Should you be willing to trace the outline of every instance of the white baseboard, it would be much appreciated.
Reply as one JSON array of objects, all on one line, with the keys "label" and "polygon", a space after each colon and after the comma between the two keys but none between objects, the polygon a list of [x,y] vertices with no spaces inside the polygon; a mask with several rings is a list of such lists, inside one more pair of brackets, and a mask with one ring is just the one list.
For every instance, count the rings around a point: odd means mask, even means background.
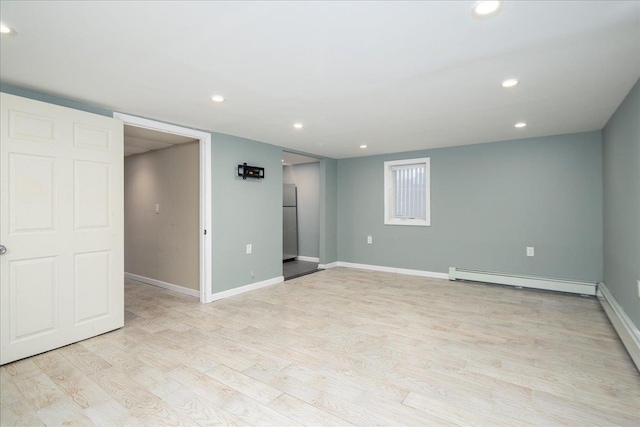
[{"label": "white baseboard", "polygon": [[282,276],[277,277],[254,283],[246,285],[236,288],[225,291],[214,293],[210,296],[209,302],[231,297],[237,295],[254,290],[280,283],[284,281],[284,277]]},{"label": "white baseboard", "polygon": [[315,257],[303,256],[298,255],[300,256],[297,256],[297,260],[311,262],[319,262],[319,258]]},{"label": "white baseboard", "polygon": [[604,283],[599,283],[597,296],[604,310],[611,322],[634,363],[639,371],[640,369],[640,332],[630,319],[614,297]]},{"label": "white baseboard", "polygon": [[385,272],[408,275],[424,277],[444,279],[448,279],[449,277],[447,273],[433,272],[429,271],[408,269],[391,267],[373,265],[353,263],[347,262],[338,261],[337,264],[338,267],[342,267],[362,269],[368,270]]},{"label": "white baseboard", "polygon": [[139,275],[125,272],[124,274],[125,278],[141,282],[162,288],[177,292],[198,298],[200,297],[200,291],[173,284]]},{"label": "white baseboard", "polygon": [[331,262],[333,263],[325,264],[320,264],[318,265],[318,269],[327,269],[334,268],[338,266],[338,262]]}]

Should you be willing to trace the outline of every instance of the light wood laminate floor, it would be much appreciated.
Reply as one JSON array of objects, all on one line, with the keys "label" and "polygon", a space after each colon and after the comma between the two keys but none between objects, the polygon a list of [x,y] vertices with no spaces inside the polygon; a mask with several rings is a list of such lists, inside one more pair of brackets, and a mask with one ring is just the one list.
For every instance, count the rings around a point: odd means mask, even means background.
[{"label": "light wood laminate floor", "polygon": [[252,425],[291,426],[304,425],[411,426],[452,425],[577,425],[640,425],[640,378],[596,299],[342,268],[335,268],[206,305],[187,296],[126,280],[126,323],[123,329],[1,367],[1,425]]}]

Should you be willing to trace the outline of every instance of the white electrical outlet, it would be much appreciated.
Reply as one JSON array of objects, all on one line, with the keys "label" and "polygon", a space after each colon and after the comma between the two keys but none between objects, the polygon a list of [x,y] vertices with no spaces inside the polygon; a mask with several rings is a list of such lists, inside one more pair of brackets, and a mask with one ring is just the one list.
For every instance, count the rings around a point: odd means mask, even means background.
[{"label": "white electrical outlet", "polygon": [[252,244],[247,244],[246,247],[246,254],[251,254],[252,252]]},{"label": "white electrical outlet", "polygon": [[529,257],[534,257],[535,255],[535,251],[534,247],[526,247],[526,255]]},{"label": "white electrical outlet", "polygon": [[367,236],[367,244],[372,244],[372,236]]},{"label": "white electrical outlet", "polygon": [[155,214],[159,214],[160,212],[160,206],[161,205],[157,204],[155,206]]}]

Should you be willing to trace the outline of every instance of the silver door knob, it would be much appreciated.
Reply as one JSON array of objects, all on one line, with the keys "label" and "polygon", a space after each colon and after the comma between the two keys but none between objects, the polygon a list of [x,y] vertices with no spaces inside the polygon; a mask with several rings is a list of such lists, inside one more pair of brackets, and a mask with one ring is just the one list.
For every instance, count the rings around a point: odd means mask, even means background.
[{"label": "silver door knob", "polygon": [[5,246],[4,245],[0,245],[0,255],[5,254],[7,250]]}]

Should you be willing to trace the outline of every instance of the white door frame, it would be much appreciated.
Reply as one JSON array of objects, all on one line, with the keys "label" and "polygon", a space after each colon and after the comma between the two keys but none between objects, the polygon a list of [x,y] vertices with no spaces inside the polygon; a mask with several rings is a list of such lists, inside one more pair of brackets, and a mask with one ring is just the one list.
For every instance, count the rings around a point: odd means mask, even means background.
[{"label": "white door frame", "polygon": [[211,168],[211,134],[204,132],[125,114],[114,111],[113,117],[121,120],[127,125],[189,137],[200,140],[200,226],[200,273],[199,288],[200,302],[205,303],[213,301],[212,284],[212,219]]}]

